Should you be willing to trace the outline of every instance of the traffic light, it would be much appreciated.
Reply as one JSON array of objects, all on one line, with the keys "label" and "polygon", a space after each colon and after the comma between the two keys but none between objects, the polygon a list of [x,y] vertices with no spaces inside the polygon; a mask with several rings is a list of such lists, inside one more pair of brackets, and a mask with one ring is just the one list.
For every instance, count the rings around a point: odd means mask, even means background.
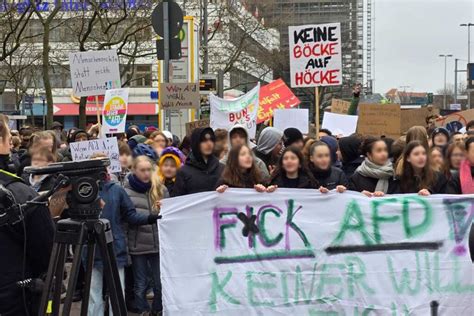
[{"label": "traffic light", "polygon": [[[153,29],[161,38],[156,41],[157,55],[159,60],[164,60],[164,51],[165,53],[164,44],[164,18],[167,17],[168,21],[167,26],[168,26],[169,52],[169,59],[181,59],[181,41],[178,35],[183,25],[183,13],[178,4],[170,0],[165,0],[157,5],[153,11],[151,16]],[[164,3],[167,3],[167,12],[165,12]]]}]

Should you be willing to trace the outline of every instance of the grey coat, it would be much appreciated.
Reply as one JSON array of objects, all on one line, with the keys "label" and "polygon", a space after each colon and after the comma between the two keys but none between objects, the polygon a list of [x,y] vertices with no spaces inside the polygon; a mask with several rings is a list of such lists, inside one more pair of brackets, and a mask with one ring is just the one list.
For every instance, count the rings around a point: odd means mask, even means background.
[{"label": "grey coat", "polygon": [[[129,226],[128,231],[128,246],[130,255],[139,255],[157,253],[159,252],[158,233],[157,223],[152,225],[134,226]],[[129,196],[136,209],[137,213],[148,215],[152,212],[152,206],[149,194],[148,193],[140,193],[133,190],[127,180],[124,184],[124,189]],[[167,198],[170,196],[165,186],[163,198]]]}]

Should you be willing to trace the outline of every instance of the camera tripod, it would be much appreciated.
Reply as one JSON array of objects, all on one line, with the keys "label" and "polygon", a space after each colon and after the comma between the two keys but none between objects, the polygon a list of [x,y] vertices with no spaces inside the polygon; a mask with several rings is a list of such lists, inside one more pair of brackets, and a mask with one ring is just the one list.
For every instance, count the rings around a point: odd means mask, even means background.
[{"label": "camera tripod", "polygon": [[89,300],[92,272],[96,246],[98,246],[103,264],[103,270],[105,281],[110,297],[112,310],[115,316],[125,316],[127,312],[113,248],[113,238],[109,221],[105,219],[88,219],[82,220],[66,219],[58,222],[56,234],[40,306],[40,315],[59,315],[61,299],[61,291],[66,255],[68,245],[73,245],[74,249],[74,254],[72,266],[62,313],[63,316],[69,315],[71,309],[74,292],[78,277],[82,255],[87,246],[87,259],[85,269],[85,282],[83,299],[81,305],[81,316],[86,316]]}]

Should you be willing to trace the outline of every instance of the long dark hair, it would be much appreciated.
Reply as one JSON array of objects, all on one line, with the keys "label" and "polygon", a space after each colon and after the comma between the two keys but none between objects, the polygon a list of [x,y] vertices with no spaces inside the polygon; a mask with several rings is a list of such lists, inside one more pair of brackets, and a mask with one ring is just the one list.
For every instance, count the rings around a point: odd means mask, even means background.
[{"label": "long dark hair", "polygon": [[254,158],[251,168],[247,172],[243,173],[239,165],[239,155],[242,148],[247,148],[252,156],[252,150],[246,145],[241,145],[232,148],[229,153],[227,161],[222,177],[224,183],[230,187],[245,188],[252,183],[253,185],[260,184],[262,180],[261,172],[256,166]]},{"label": "long dark hair", "polygon": [[[403,154],[403,162],[402,171],[400,175],[400,185],[403,192],[409,192],[414,186],[417,190],[426,189],[430,189],[434,184],[436,180],[435,174],[430,165],[429,155],[423,143],[415,140],[408,143]],[[421,176],[416,175],[411,163],[408,162],[408,158],[412,152],[416,147],[422,147],[426,150],[427,161],[422,171]]]},{"label": "long dark hair", "polygon": [[444,173],[447,178],[450,179],[452,178],[451,167],[452,169],[451,160],[451,156],[456,148],[461,150],[461,151],[465,153],[466,152],[464,143],[454,142],[449,145],[446,150],[445,156],[444,167]]},{"label": "long dark hair", "polygon": [[307,168],[305,164],[305,160],[303,155],[301,151],[297,148],[293,146],[290,146],[285,148],[280,157],[276,166],[276,168],[273,174],[272,175],[272,181],[280,176],[282,176],[286,177],[286,170],[284,170],[283,165],[283,159],[286,153],[290,152],[296,155],[300,163],[300,166],[298,170],[298,176],[301,177],[301,175],[308,176],[312,180],[310,176],[310,173]]}]

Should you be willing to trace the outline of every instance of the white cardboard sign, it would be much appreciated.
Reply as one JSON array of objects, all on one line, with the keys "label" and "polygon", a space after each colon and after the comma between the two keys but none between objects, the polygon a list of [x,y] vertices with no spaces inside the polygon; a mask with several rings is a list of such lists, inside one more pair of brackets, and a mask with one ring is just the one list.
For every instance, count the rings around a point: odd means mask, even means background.
[{"label": "white cardboard sign", "polygon": [[348,136],[356,132],[357,128],[358,116],[352,115],[333,113],[329,112],[325,112],[323,117],[322,128],[327,129],[331,131],[333,135],[337,135]]},{"label": "white cardboard sign", "polygon": [[89,160],[91,156],[97,153],[103,153],[107,155],[110,159],[110,163],[109,170],[113,173],[117,172],[121,172],[121,165],[119,159],[120,156],[116,137],[109,138],[100,138],[100,139],[71,143],[70,148],[73,161],[78,161]]},{"label": "white cardboard sign", "polygon": [[328,24],[293,26],[289,26],[289,45],[291,80],[291,87],[295,88],[298,87],[334,86],[342,84],[342,67],[341,32],[340,23],[330,23]]},{"label": "white cardboard sign", "polygon": [[69,60],[73,95],[78,97],[89,96],[104,95],[106,90],[111,89],[116,89],[121,87],[120,73],[119,68],[119,60],[115,49],[110,50],[92,51],[69,53]]},{"label": "white cardboard sign", "polygon": [[115,89],[107,90],[105,94],[103,109],[102,114],[102,134],[114,134],[121,133],[125,132],[125,128],[127,115],[128,104],[129,88],[122,88],[120,89]]},{"label": "white cardboard sign", "polygon": [[275,109],[274,112],[274,121],[273,123],[274,127],[282,131],[282,132],[287,128],[294,127],[292,128],[297,128],[300,132],[304,134],[308,134],[309,126],[309,109]]}]

